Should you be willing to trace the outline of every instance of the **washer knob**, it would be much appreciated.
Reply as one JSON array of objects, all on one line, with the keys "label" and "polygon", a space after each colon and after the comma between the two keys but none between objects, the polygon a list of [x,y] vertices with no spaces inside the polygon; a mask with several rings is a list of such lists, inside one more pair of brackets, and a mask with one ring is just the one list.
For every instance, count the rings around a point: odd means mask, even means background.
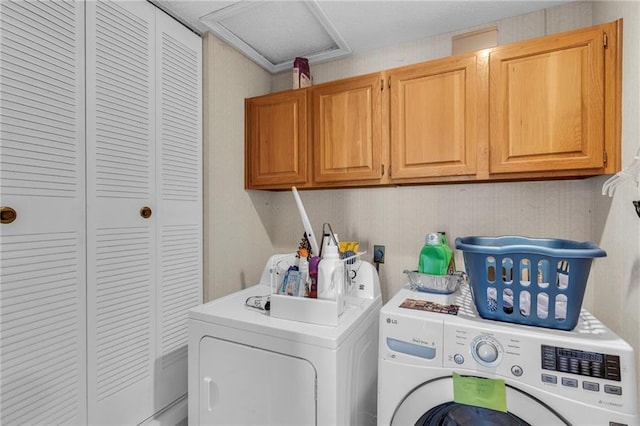
[{"label": "washer knob", "polygon": [[471,352],[475,360],[481,365],[488,367],[495,367],[501,362],[502,356],[502,347],[499,342],[490,336],[486,335],[480,335],[474,339],[471,345]]},{"label": "washer knob", "polygon": [[478,343],[475,349],[478,356],[481,360],[487,363],[493,363],[498,357],[498,350],[494,344],[490,342],[486,341],[482,341]]}]

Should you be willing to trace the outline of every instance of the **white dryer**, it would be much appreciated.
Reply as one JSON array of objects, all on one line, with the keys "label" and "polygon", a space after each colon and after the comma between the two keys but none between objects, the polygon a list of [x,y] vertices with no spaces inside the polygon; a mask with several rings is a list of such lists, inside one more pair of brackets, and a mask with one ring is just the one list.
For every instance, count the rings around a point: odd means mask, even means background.
[{"label": "white dryer", "polygon": [[245,302],[249,297],[270,295],[269,262],[259,284],[192,309],[189,314],[189,337],[188,346],[189,368],[189,425],[375,425],[377,384],[378,336],[379,311],[382,305],[378,275],[372,264],[358,260],[357,277],[353,277],[354,294],[346,298],[344,312],[339,316],[336,326],[315,324],[273,317],[269,312],[246,306]]},{"label": "white dryer", "polygon": [[[426,293],[402,289],[382,308],[380,314],[378,417],[379,425],[596,425],[638,425],[634,355],[631,347],[584,309],[577,327],[572,332],[486,320],[477,315],[468,286],[464,286],[452,295]],[[504,381],[505,410],[481,408],[456,400],[454,387],[460,378],[471,378],[482,385],[485,378],[492,383]]]}]

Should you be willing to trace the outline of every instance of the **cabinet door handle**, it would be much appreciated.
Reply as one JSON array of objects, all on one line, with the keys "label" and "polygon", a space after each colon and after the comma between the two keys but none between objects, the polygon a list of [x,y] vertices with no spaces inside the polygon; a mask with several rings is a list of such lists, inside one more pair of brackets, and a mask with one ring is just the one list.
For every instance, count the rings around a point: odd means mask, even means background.
[{"label": "cabinet door handle", "polygon": [[17,212],[12,208],[10,207],[6,207],[2,206],[4,207],[0,207],[0,223],[4,224],[8,224],[11,223],[16,220],[17,216]]},{"label": "cabinet door handle", "polygon": [[140,216],[145,219],[149,218],[152,214],[152,210],[150,207],[146,206],[145,206],[140,209]]}]

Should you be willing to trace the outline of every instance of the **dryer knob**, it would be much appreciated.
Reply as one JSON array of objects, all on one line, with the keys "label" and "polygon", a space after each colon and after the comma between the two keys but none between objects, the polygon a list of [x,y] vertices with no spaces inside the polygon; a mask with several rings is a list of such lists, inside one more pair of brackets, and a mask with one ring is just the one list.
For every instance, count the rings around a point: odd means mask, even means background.
[{"label": "dryer knob", "polygon": [[478,358],[487,363],[492,363],[497,360],[498,356],[498,350],[496,346],[492,343],[488,341],[482,341],[478,343],[475,349],[477,354]]}]

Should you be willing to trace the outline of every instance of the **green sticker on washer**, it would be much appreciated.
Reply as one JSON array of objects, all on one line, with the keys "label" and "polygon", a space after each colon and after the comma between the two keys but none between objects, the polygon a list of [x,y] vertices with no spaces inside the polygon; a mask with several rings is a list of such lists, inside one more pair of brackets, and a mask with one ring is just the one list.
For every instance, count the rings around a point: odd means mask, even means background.
[{"label": "green sticker on washer", "polygon": [[506,391],[505,380],[463,376],[453,372],[454,402],[474,406],[481,407],[503,412],[507,412]]}]

